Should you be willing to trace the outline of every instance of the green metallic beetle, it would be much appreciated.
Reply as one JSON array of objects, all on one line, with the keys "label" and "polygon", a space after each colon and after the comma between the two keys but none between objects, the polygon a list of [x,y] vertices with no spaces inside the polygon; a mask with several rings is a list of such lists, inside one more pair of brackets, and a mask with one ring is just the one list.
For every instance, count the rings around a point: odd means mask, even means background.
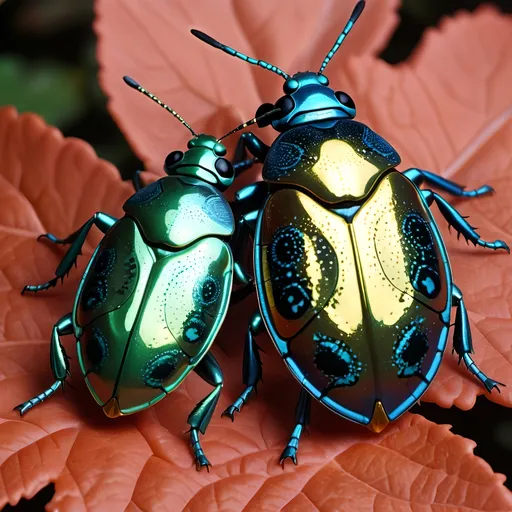
[{"label": "green metallic beetle", "polygon": [[209,135],[197,135],[177,113],[130,78],[124,77],[126,83],[157,102],[182,122],[193,133],[186,152],[173,151],[166,159],[164,168],[167,176],[136,192],[124,205],[125,216],[119,219],[98,211],[77,231],[63,240],[49,234],[41,236],[57,244],[72,244],[56,271],[56,277],[45,284],[25,287],[22,292],[48,290],[68,273],[77,259],[90,228],[95,224],[105,235],[92,257],[81,280],[72,312],[61,318],[54,326],[51,339],[50,362],[55,381],[48,389],[16,407],[22,415],[63,387],[69,372],[68,358],[59,337],[73,334],[76,338],[79,364],[90,392],[109,418],[138,412],[152,406],[178,387],[192,369],[215,389],[198,403],[188,418],[191,441],[198,469],[210,465],[200,445],[199,432],[204,434],[218,401],[223,381],[222,372],[215,358],[208,352],[224,320],[230,300],[233,277],[233,258],[228,242],[234,231],[234,219],[229,204],[220,192],[232,184],[236,174],[250,167],[254,159],[233,165],[225,159],[226,149],[220,140],[257,121],[253,119],[239,126],[219,139]]}]

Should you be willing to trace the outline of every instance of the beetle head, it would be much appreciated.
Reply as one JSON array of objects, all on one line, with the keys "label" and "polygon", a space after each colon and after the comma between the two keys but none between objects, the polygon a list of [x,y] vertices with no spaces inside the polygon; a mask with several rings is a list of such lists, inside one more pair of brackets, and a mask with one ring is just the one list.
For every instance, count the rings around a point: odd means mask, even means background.
[{"label": "beetle head", "polygon": [[320,123],[327,123],[332,124],[341,119],[353,119],[356,113],[355,104],[348,94],[340,91],[335,91],[329,87],[329,80],[323,73],[325,68],[340,46],[354,25],[361,13],[365,5],[364,0],[360,0],[356,5],[347,23],[333,46],[324,59],[319,72],[298,72],[291,76],[279,68],[264,61],[249,57],[217,41],[206,34],[197,30],[192,30],[192,34],[212,46],[252,64],[260,66],[279,75],[285,79],[283,90],[285,95],[278,99],[276,104],[264,103],[257,109],[256,117],[278,108],[279,112],[258,123],[260,127],[271,124],[274,129],[281,132],[303,124]]},{"label": "beetle head", "polygon": [[168,175],[182,175],[191,176],[207,182],[221,189],[225,189],[233,183],[235,175],[233,167],[230,161],[223,157],[227,154],[226,147],[213,136],[201,134],[189,140],[187,146],[188,148],[186,152],[178,151],[173,151],[165,158],[164,169]]},{"label": "beetle head", "polygon": [[223,191],[233,183],[235,176],[235,170],[230,161],[225,158],[227,151],[221,140],[255,123],[259,123],[264,119],[275,115],[279,112],[279,108],[275,107],[241,124],[218,139],[213,136],[204,134],[196,134],[189,124],[173,109],[160,101],[157,97],[145,89],[132,78],[125,76],[123,78],[126,84],[149,97],[179,120],[192,134],[193,138],[189,140],[186,152],[176,151],[169,153],[165,160],[164,171],[169,175],[190,176],[208,182]]}]

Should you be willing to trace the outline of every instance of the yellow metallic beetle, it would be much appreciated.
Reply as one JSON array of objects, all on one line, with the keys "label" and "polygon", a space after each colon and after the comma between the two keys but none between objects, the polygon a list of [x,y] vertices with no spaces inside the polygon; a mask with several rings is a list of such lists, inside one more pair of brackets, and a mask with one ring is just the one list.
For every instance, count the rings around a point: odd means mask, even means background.
[{"label": "yellow metallic beetle", "polygon": [[[444,243],[429,207],[434,201],[447,221],[466,239],[479,246],[510,251],[504,241],[484,242],[470,224],[436,192],[418,188],[423,181],[459,197],[475,197],[493,191],[488,185],[468,192],[462,186],[423,170],[411,169],[401,173],[395,169],[401,158],[389,143],[365,125],[355,121],[355,104],[346,93],[328,88],[329,81],[322,72],[364,9],[359,1],[345,27],[318,72],[300,72],[291,76],[270,63],[250,58],[198,31],[191,31],[201,40],[233,56],[271,71],[285,79],[284,94],[275,104],[261,104],[256,115],[281,109],[260,126],[270,124],[281,134],[269,148],[251,132],[241,135],[238,157],[242,156],[246,147],[263,162],[263,180],[237,193],[235,208],[239,218],[235,260],[241,262],[248,235],[254,237],[254,276],[260,308],[251,321],[246,340],[243,378],[246,389],[224,413],[233,419],[261,378],[261,363],[254,337],[265,326],[289,369],[303,387],[296,411],[296,425],[281,458],[295,461],[301,431],[308,422],[311,395],[341,416],[379,432],[408,409],[423,395],[439,368],[446,345],[452,305],[457,307],[453,349],[490,392],[500,384],[487,376],[473,363],[470,327],[461,291],[454,284]],[[250,275],[236,262],[235,271],[248,282]]]}]

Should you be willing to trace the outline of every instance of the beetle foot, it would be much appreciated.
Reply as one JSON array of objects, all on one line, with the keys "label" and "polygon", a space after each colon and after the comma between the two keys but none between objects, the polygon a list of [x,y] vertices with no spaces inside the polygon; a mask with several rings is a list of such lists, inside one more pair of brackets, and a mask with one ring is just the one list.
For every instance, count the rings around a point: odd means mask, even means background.
[{"label": "beetle foot", "polygon": [[496,389],[500,394],[501,392],[499,385],[500,386],[506,387],[506,385],[500,382],[494,380],[488,377],[487,376],[483,382],[483,383],[488,392],[491,393],[493,389]]},{"label": "beetle foot", "polygon": [[199,471],[204,467],[206,467],[207,471],[208,473],[211,466],[211,464],[207,458],[204,454],[205,453],[199,453],[201,454],[196,454],[196,470]]},{"label": "beetle foot", "polygon": [[38,236],[37,240],[39,241],[43,240],[47,240],[52,243],[57,244],[66,244],[70,243],[65,239],[61,239],[57,237],[50,233],[46,233]]},{"label": "beetle foot", "polygon": [[40,291],[45,291],[51,288],[56,286],[57,283],[59,278],[55,276],[55,278],[43,284],[39,285],[26,285],[23,289],[21,293],[23,295],[27,292],[31,292],[36,293]]},{"label": "beetle foot", "polygon": [[235,413],[240,413],[241,408],[237,406],[235,401],[235,403],[230,406],[222,413],[221,417],[222,417],[226,416],[230,418],[232,422],[234,421]]},{"label": "beetle foot", "polygon": [[289,458],[293,461],[294,465],[297,465],[297,459],[296,455],[297,451],[297,448],[292,446],[286,446],[286,447],[283,451],[280,458],[280,463],[284,470],[284,465],[285,461]]},{"label": "beetle foot", "polygon": [[20,404],[13,408],[13,411],[19,411],[20,417],[21,417],[29,410],[33,407],[33,404],[29,401],[28,401]]},{"label": "beetle foot", "polygon": [[477,189],[471,190],[464,190],[462,194],[462,197],[475,197],[484,195],[488,194],[492,194],[496,191],[492,187],[487,185],[483,185]]},{"label": "beetle foot", "polygon": [[483,247],[492,249],[496,250],[501,249],[505,250],[509,255],[510,253],[510,249],[508,245],[504,241],[500,240],[496,240],[493,242],[487,242],[481,239],[480,239],[476,241],[477,244]]}]

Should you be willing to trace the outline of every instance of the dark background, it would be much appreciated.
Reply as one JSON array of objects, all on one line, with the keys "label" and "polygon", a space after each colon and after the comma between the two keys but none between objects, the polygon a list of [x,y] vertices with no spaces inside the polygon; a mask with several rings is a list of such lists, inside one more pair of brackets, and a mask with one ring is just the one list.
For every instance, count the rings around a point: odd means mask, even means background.
[{"label": "dark background", "polygon": [[[79,137],[91,143],[99,155],[117,166],[124,178],[129,178],[135,170],[142,167],[106,110],[104,96],[97,83],[97,65],[95,57],[95,38],[92,30],[93,14],[93,0],[0,0],[0,105],[14,104],[20,112],[30,111],[39,113],[47,122],[60,128],[65,135]],[[489,463],[495,471],[507,474],[507,487],[512,488],[512,415],[509,410],[480,397],[472,411],[461,411],[455,408],[445,409],[426,403],[412,409],[438,424],[453,424],[452,432],[477,441],[475,453]],[[479,4],[488,3],[496,5],[504,12],[512,13],[512,0],[497,0],[486,2],[475,0],[403,0],[399,25],[387,48],[382,52],[381,57],[389,63],[397,63],[406,59],[417,45],[425,28],[438,24],[440,18],[461,9],[474,10]],[[42,511],[54,493],[54,485],[49,485],[31,500],[22,500],[16,507],[6,506],[3,511]]]}]

